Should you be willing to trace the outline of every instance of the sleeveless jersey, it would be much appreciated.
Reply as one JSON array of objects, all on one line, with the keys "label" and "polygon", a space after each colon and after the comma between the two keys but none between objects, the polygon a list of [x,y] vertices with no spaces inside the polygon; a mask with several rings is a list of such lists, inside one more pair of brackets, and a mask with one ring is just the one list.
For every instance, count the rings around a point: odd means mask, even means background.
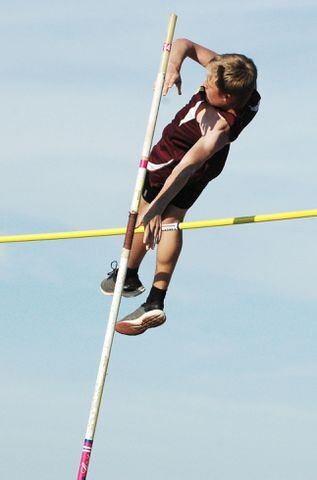
[{"label": "sleeveless jersey", "polygon": [[[153,148],[151,152],[148,164],[149,180],[151,186],[156,187],[162,186],[167,178],[175,167],[190,149],[202,136],[201,130],[196,117],[197,110],[202,103],[207,102],[204,87],[200,87],[199,91],[193,96],[187,105],[180,110],[170,124],[166,126],[159,141]],[[230,128],[229,136],[230,142],[234,141],[255,116],[258,110],[261,97],[255,89],[250,98],[245,106],[236,116],[229,112],[217,109],[220,115],[225,118]],[[212,179],[219,175],[223,168],[229,151],[230,145],[228,144],[206,161],[189,179],[188,184],[206,184]]]}]

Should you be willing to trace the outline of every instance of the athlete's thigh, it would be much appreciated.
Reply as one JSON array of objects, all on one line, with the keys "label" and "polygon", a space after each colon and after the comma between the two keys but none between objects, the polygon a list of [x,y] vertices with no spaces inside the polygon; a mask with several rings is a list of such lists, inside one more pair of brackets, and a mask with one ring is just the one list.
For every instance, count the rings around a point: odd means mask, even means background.
[{"label": "athlete's thigh", "polygon": [[183,221],[183,220],[188,209],[179,208],[174,205],[170,204],[166,209],[163,214],[162,217],[162,222],[166,224],[167,223],[172,223],[179,222]]}]

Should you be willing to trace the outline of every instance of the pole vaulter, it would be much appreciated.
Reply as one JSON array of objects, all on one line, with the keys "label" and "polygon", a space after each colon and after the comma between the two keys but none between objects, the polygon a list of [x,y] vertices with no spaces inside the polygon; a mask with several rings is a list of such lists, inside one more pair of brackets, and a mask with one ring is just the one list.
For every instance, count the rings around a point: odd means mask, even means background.
[{"label": "pole vaulter", "polygon": [[160,67],[154,89],[152,103],[141,156],[133,197],[130,209],[123,247],[120,259],[117,279],[110,311],[99,368],[91,406],[87,428],[78,473],[77,480],[86,480],[94,437],[101,401],[106,374],[109,361],[116,323],[118,315],[127,268],[138,212],[141,195],[143,189],[147,166],[152,144],[164,83],[171,48],[177,19],[177,15],[173,14],[170,17],[166,39],[163,46],[163,50]]}]

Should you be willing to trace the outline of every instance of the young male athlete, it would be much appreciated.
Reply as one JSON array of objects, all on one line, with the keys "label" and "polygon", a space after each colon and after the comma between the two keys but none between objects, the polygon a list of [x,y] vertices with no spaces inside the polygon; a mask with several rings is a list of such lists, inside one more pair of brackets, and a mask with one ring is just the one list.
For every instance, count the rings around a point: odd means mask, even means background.
[{"label": "young male athlete", "polygon": [[[182,222],[188,209],[192,206],[209,182],[220,174],[224,167],[231,143],[254,117],[259,107],[260,96],[256,89],[257,70],[252,60],[243,55],[235,54],[220,55],[187,39],[178,39],[173,44],[163,91],[164,96],[174,84],[181,95],[181,79],[180,72],[182,63],[187,56],[207,68],[207,78],[197,93],[193,96],[188,104],[178,112],[173,120],[164,130],[161,139],[153,148],[150,155],[147,174],[139,209],[138,224],[143,224],[145,228],[144,235],[136,234],[133,241],[123,293],[124,297],[133,297],[142,293],[145,289],[138,276],[138,269],[147,250],[157,245],[156,267],[153,284],[146,301],[136,310],[117,323],[115,331],[128,335],[139,335],[149,328],[159,326],[165,322],[164,301],[168,286],[182,247],[182,231],[162,232],[162,224]],[[115,265],[101,285],[102,292],[107,295],[113,295],[118,270]]]}]

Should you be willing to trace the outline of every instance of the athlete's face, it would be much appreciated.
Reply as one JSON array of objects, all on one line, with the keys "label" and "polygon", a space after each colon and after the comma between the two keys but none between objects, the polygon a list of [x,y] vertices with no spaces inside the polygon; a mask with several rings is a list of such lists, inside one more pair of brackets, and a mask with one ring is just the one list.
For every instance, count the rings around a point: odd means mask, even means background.
[{"label": "athlete's face", "polygon": [[215,80],[213,77],[208,77],[204,83],[205,90],[206,92],[206,96],[208,101],[212,106],[220,108],[229,108],[231,105],[231,94],[226,93],[222,93],[216,85]]}]

